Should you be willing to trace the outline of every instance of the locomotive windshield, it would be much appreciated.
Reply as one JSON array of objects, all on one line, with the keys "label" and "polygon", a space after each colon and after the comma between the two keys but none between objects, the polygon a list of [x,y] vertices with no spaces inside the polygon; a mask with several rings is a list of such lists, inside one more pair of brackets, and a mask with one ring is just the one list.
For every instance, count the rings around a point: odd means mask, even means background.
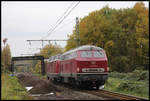
[{"label": "locomotive windshield", "polygon": [[[82,58],[93,58],[91,57],[98,58],[103,58],[104,57],[104,53],[101,51],[92,51],[94,52],[90,51],[81,51],[80,56]],[[92,54],[93,54],[93,55],[92,56]]]},{"label": "locomotive windshield", "polygon": [[91,58],[92,56],[92,51],[82,51],[81,53],[81,57],[84,58]]},{"label": "locomotive windshield", "polygon": [[100,56],[100,58],[104,57],[104,53],[101,51],[94,51],[94,57],[99,58]]}]

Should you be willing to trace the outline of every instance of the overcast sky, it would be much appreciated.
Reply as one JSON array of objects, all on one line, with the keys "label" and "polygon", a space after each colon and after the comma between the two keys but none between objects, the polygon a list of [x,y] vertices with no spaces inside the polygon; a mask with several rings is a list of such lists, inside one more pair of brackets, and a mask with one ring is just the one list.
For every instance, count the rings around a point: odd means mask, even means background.
[{"label": "overcast sky", "polygon": [[[1,18],[1,30],[2,28],[1,35],[1,45],[3,48],[3,44],[2,42],[3,38],[7,38],[8,40],[7,42],[10,46],[12,56],[19,56],[22,54],[32,54],[39,51],[39,49],[37,49],[42,47],[41,42],[31,42],[31,46],[26,40],[36,39],[40,39],[46,36],[51,29],[53,28],[56,22],[64,13],[71,4],[72,4],[71,8],[70,9],[78,3],[78,1],[73,1],[67,2],[69,1],[57,2],[56,1],[50,2],[47,1],[43,2],[33,2],[35,1],[30,2],[20,1],[22,2],[14,1],[12,2],[8,1],[5,1],[1,2],[1,9],[2,13]],[[130,2],[132,1],[120,2],[116,1],[118,2],[111,1],[113,2],[107,1],[94,1],[96,2],[88,1],[81,1],[69,15],[63,21],[48,37],[44,38],[45,39],[67,39],[67,35],[72,34],[72,31],[75,25],[75,18],[78,17],[83,18],[83,17],[88,15],[90,12],[101,9],[102,8],[107,5],[111,8],[119,9],[122,8],[131,8],[135,5],[136,1]],[[65,47],[66,43],[67,42],[56,42],[56,43],[62,46],[63,47]],[[146,7],[149,7],[148,1],[143,1]],[[48,45],[48,42],[43,43]],[[54,44],[55,42],[52,42]]]}]

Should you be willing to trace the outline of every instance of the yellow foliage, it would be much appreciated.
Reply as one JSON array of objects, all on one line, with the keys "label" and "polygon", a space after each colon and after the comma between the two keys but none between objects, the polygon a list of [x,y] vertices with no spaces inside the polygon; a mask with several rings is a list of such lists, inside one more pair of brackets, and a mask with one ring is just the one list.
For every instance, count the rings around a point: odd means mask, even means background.
[{"label": "yellow foliage", "polygon": [[63,52],[62,48],[60,46],[56,45],[55,45],[49,44],[51,45],[45,45],[45,46],[40,52],[41,55],[45,57],[43,58],[48,58],[52,56]]},{"label": "yellow foliage", "polygon": [[35,67],[35,73],[39,73],[40,75],[41,71],[41,61],[38,61]]},{"label": "yellow foliage", "polygon": [[110,47],[113,47],[114,43],[111,39],[110,41],[107,41],[104,48],[105,48],[107,55],[110,56],[110,55],[109,51],[113,48]]},{"label": "yellow foliage", "polygon": [[149,17],[148,13],[149,15],[148,11],[149,13],[148,8],[146,8],[143,2],[138,2],[140,3],[136,3],[134,7],[135,11],[136,10],[138,18],[136,25],[136,31],[139,37],[144,36],[149,37]]}]

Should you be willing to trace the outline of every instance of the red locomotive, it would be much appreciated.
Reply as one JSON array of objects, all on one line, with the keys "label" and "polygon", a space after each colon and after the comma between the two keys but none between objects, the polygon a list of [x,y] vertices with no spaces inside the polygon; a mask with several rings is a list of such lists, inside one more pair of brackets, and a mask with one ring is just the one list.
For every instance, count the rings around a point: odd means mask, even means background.
[{"label": "red locomotive", "polygon": [[[79,47],[66,52],[60,55],[54,56],[50,58],[53,61],[49,61],[47,67],[45,67],[50,69],[46,69],[47,74],[47,78],[53,80],[57,82],[62,82],[74,84],[79,86],[90,87],[95,87],[98,89],[99,87],[105,83],[108,77],[108,64],[107,57],[105,52],[102,48],[90,45],[86,45]],[[56,58],[57,56],[57,59],[53,59],[51,58]]]},{"label": "red locomotive", "polygon": [[59,59],[61,54],[58,54],[58,55],[50,57],[46,64],[46,66],[47,78],[53,80],[53,81],[57,81],[59,78],[60,68],[59,70],[60,66],[60,60]]}]

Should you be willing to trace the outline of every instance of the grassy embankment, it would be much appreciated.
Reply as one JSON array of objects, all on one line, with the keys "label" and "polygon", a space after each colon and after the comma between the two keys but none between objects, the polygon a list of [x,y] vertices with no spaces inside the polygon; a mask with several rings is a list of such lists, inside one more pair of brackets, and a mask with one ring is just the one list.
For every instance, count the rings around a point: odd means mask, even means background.
[{"label": "grassy embankment", "polygon": [[1,74],[1,81],[2,79],[1,85],[2,83],[1,88],[2,88],[1,90],[2,100],[34,100],[34,98],[30,96],[29,95],[25,88],[20,85],[22,84],[20,84],[15,76],[9,76],[9,74],[3,74],[5,73]]},{"label": "grassy embankment", "polygon": [[32,73],[33,76],[37,76],[41,78],[44,78],[42,77],[46,78],[47,77],[46,73],[45,75],[43,75],[40,73]]},{"label": "grassy embankment", "polygon": [[111,91],[118,92],[130,95],[137,96],[144,98],[149,99],[149,71],[137,70],[133,71],[135,72],[129,73],[121,73],[113,72],[109,74],[109,76],[108,80],[105,85],[105,88],[103,89]]}]

